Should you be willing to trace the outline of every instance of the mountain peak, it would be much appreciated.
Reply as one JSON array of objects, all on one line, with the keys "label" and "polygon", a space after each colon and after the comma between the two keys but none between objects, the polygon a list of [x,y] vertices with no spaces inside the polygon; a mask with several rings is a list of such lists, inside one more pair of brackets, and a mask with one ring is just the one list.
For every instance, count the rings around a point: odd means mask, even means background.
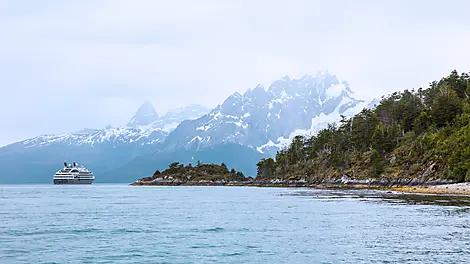
[{"label": "mountain peak", "polygon": [[237,91],[235,92],[231,95],[231,97],[238,98],[242,97],[242,95]]},{"label": "mountain peak", "polygon": [[136,113],[126,126],[131,127],[143,126],[148,125],[156,121],[159,117],[150,101],[145,101],[139,108]]},{"label": "mountain peak", "polygon": [[308,74],[304,74],[299,80],[305,80],[314,78],[312,75]]},{"label": "mountain peak", "polygon": [[317,71],[317,76],[322,76],[320,77],[326,76],[331,74],[329,73],[328,69],[324,68],[322,68]]}]

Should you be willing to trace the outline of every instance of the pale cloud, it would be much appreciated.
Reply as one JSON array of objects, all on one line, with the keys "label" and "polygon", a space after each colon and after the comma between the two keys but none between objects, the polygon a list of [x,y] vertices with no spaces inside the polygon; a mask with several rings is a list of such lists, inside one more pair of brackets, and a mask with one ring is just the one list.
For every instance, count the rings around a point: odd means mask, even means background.
[{"label": "pale cloud", "polygon": [[108,124],[117,125],[125,124],[139,105],[147,99],[154,103],[159,113],[192,103],[214,106],[222,102],[229,94],[255,87],[259,83],[267,86],[273,81],[287,74],[296,79],[306,73],[314,74],[320,68],[326,68],[340,78],[348,80],[354,91],[376,97],[393,91],[424,86],[430,81],[448,74],[451,70],[470,71],[470,64],[470,19],[465,12],[470,6],[466,1],[385,1],[244,1],[170,1],[136,0],[42,1],[0,0],[0,31],[2,38],[0,45],[0,118],[2,122],[0,145],[44,133],[66,132],[86,127],[102,127]]}]

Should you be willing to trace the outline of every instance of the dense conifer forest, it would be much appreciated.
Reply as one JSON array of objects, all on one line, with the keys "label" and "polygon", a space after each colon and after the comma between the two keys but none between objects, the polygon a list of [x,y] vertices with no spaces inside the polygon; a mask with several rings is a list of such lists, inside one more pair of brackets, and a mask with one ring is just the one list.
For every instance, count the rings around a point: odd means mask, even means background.
[{"label": "dense conifer forest", "polygon": [[438,81],[432,81],[427,89],[406,90],[386,96],[372,109],[366,109],[351,118],[343,118],[337,123],[333,123],[313,136],[296,136],[290,145],[276,154],[275,158],[262,159],[258,164],[257,180],[275,179],[317,181],[323,179],[337,179],[345,175],[357,179],[385,179],[418,178],[424,181],[446,180],[457,182],[470,181],[470,92],[469,73],[460,73],[454,70],[450,75]]}]

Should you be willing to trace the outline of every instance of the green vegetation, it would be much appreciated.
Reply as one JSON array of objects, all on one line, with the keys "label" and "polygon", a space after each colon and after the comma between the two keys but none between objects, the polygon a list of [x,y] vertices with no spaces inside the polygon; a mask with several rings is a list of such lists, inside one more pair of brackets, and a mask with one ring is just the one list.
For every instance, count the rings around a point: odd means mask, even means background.
[{"label": "green vegetation", "polygon": [[438,81],[431,82],[427,89],[409,90],[394,93],[382,98],[381,102],[372,110],[366,109],[349,119],[343,117],[339,124],[331,124],[313,137],[296,136],[288,147],[278,152],[275,158],[261,159],[257,165],[257,180],[275,179],[316,181],[324,179],[337,179],[345,175],[358,179],[403,179],[418,178],[424,181],[448,180],[457,182],[470,181],[470,89],[469,74],[452,71],[450,75]]},{"label": "green vegetation", "polygon": [[186,166],[177,162],[171,163],[167,169],[162,172],[156,171],[153,176],[141,179],[142,182],[147,182],[155,180],[156,183],[161,182],[167,182],[183,184],[186,183],[213,182],[225,183],[232,182],[238,182],[247,180],[242,172],[238,172],[234,169],[229,170],[225,164],[221,163],[220,165],[214,164],[204,164],[199,161],[195,167],[190,163]]}]

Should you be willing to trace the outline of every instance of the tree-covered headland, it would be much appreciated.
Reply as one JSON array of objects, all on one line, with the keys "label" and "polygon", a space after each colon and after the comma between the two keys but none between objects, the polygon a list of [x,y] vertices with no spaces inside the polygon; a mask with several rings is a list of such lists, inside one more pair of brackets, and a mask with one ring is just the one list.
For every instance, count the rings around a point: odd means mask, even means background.
[{"label": "tree-covered headland", "polygon": [[258,164],[257,180],[281,179],[286,180],[302,180],[316,182],[327,179],[337,179],[345,175],[355,179],[419,179],[423,181],[450,181],[457,182],[470,181],[470,89],[469,74],[452,71],[450,75],[438,81],[431,82],[428,88],[396,92],[383,98],[373,109],[366,109],[351,118],[344,118],[338,123],[334,123],[312,136],[296,136],[290,145],[276,154],[275,158],[262,159]]}]

